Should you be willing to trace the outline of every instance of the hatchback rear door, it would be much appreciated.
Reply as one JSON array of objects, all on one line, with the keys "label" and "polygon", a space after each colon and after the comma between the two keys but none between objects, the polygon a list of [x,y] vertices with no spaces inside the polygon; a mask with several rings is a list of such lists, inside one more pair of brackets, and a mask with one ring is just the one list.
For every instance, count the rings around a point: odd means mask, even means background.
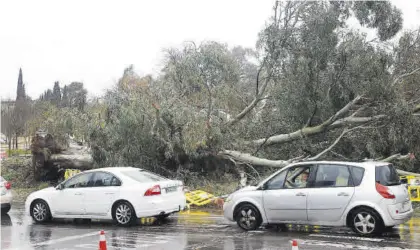
[{"label": "hatchback rear door", "polygon": [[388,188],[395,196],[395,200],[397,204],[401,204],[402,212],[407,211],[411,209],[411,205],[409,201],[409,197],[407,189],[401,182],[398,174],[395,168],[392,164],[382,165],[376,166],[375,171],[375,179],[377,183]]}]

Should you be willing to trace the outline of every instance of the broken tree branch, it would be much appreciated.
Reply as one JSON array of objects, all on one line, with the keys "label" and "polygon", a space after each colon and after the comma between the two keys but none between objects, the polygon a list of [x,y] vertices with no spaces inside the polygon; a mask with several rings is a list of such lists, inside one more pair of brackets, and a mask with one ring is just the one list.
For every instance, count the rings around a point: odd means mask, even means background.
[{"label": "broken tree branch", "polygon": [[362,124],[378,119],[383,118],[382,116],[368,117],[354,117],[350,116],[345,118],[339,119],[350,110],[352,106],[356,104],[363,97],[359,95],[350,102],[347,105],[337,112],[326,121],[319,125],[311,127],[305,127],[292,133],[276,135],[266,138],[254,140],[248,143],[254,146],[259,146],[263,145],[267,146],[282,143],[284,143],[300,139],[304,136],[308,136],[318,134],[331,129],[342,127],[346,125],[358,124]]},{"label": "broken tree branch", "polygon": [[331,151],[332,147],[333,149],[343,137],[344,135],[350,131],[350,130],[346,128],[343,131],[337,139],[327,148],[323,150],[323,151],[312,157],[307,158],[306,160],[313,161],[318,159],[322,156],[330,151]]},{"label": "broken tree branch", "polygon": [[345,128],[338,138],[327,148],[315,156],[307,158],[304,160],[312,161],[317,160],[325,154],[331,151],[346,134],[353,131],[357,129],[366,129],[375,128],[373,127],[368,127],[358,126],[350,129],[346,128]]},{"label": "broken tree branch", "polygon": [[258,165],[270,167],[277,167],[275,168],[283,167],[287,165],[292,162],[281,160],[272,160],[256,157],[249,154],[236,151],[228,150],[224,150],[218,153],[221,156],[229,159],[231,157],[238,161],[245,163],[254,165]]},{"label": "broken tree branch", "polygon": [[395,86],[398,82],[404,78],[414,74],[420,71],[420,68],[418,68],[408,73],[403,74],[399,76],[393,81],[392,86]]},{"label": "broken tree branch", "polygon": [[264,61],[259,70],[257,75],[256,84],[257,85],[256,94],[254,98],[251,103],[247,106],[238,114],[232,119],[225,123],[225,127],[231,126],[235,124],[245,117],[253,108],[255,108],[260,101],[263,100],[263,96],[270,80],[271,72],[268,77],[264,78],[264,81],[261,87],[261,90],[257,89],[259,88],[260,74],[261,71],[265,64],[265,58]]}]

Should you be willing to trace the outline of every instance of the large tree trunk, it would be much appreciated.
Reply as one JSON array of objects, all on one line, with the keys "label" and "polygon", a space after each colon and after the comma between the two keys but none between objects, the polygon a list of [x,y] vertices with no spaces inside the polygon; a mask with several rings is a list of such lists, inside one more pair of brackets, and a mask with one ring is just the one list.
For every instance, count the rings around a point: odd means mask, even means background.
[{"label": "large tree trunk", "polygon": [[[69,145],[64,149],[56,144],[52,136],[48,134],[43,136],[37,134],[32,140],[31,147],[33,162],[33,167],[35,179],[39,181],[43,178],[42,173],[47,173],[44,175],[54,175],[54,173],[60,173],[59,169],[72,169],[87,170],[93,168],[93,159],[88,148],[77,143],[70,139],[69,140]],[[60,177],[56,175],[57,179]]]}]

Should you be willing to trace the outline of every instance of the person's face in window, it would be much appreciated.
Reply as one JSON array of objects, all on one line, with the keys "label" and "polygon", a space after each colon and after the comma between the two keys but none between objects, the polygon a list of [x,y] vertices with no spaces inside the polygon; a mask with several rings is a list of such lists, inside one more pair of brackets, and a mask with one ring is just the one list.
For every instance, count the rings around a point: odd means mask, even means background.
[{"label": "person's face in window", "polygon": [[302,182],[307,182],[308,177],[308,173],[304,172],[303,174],[302,172],[302,177],[301,178]]}]

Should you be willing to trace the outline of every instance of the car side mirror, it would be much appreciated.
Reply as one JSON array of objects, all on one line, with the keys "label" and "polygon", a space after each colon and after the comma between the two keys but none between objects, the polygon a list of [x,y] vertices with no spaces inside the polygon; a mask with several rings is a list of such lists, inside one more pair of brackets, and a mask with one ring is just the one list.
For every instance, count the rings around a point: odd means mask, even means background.
[{"label": "car side mirror", "polygon": [[56,190],[62,190],[64,188],[63,184],[60,184],[56,186]]},{"label": "car side mirror", "polygon": [[268,186],[267,182],[266,182],[257,189],[261,190],[266,190]]}]

